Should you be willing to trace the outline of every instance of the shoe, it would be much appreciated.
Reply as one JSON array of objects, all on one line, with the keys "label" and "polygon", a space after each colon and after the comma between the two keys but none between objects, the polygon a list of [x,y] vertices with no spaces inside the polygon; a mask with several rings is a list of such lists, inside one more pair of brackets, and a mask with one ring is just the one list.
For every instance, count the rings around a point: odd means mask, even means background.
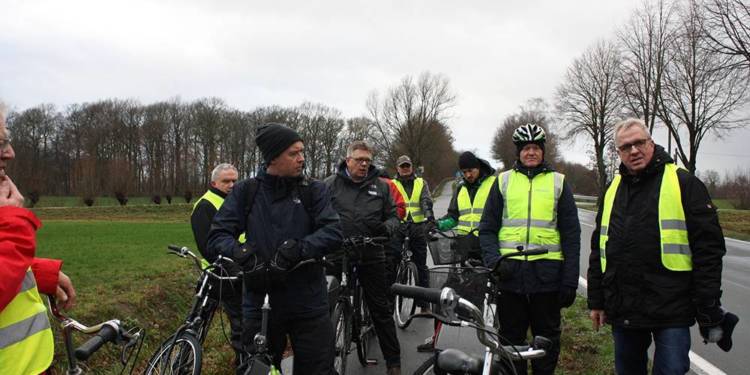
[{"label": "shoe", "polygon": [[417,351],[426,353],[433,352],[435,351],[434,342],[431,336],[430,338],[426,339],[424,343],[417,346]]},{"label": "shoe", "polygon": [[399,366],[395,366],[387,369],[387,375],[401,375],[401,367]]}]

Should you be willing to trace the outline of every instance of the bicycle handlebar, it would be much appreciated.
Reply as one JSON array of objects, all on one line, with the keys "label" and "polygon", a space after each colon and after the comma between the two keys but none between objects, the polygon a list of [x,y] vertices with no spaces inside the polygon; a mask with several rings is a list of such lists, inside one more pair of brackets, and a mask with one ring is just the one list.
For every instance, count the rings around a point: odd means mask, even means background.
[{"label": "bicycle handlebar", "polygon": [[204,268],[201,264],[201,259],[192,252],[189,248],[184,246],[182,247],[170,244],[167,247],[170,253],[185,258],[190,257],[200,272],[204,272],[213,278],[224,281],[234,281],[240,278],[237,276],[221,276],[211,271],[211,270],[216,268],[223,269],[221,263],[226,261],[234,263],[233,259],[219,255],[215,262],[211,263],[209,267]]},{"label": "bicycle handlebar", "polygon": [[441,289],[393,284],[390,289],[394,294],[434,303],[440,305],[442,311],[446,311],[449,316],[455,316],[455,309],[459,308],[469,313],[471,321],[452,320],[444,316],[431,313],[414,315],[413,317],[433,317],[448,325],[468,326],[477,330],[477,339],[494,353],[507,356],[514,360],[527,360],[542,357],[547,353],[544,349],[528,348],[517,346],[503,346],[494,338],[487,333],[495,334],[494,327],[485,325],[482,311],[469,301],[462,298],[451,288],[446,287]]},{"label": "bicycle handlebar", "polygon": [[78,360],[85,361],[95,352],[99,349],[106,343],[115,341],[118,337],[119,326],[109,323],[105,323],[96,335],[88,340],[74,351],[75,355]]}]

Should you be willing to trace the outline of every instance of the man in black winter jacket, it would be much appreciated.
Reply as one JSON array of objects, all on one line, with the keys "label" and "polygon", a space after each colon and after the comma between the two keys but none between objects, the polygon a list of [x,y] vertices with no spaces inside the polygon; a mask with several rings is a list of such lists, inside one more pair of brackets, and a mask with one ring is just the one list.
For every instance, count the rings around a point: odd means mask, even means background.
[{"label": "man in black winter jacket", "polygon": [[[261,328],[261,306],[267,292],[272,310],[267,338],[270,351],[277,368],[280,364],[288,333],[294,353],[294,373],[328,375],[333,373],[334,339],[330,319],[324,270],[321,263],[309,263],[283,275],[283,281],[278,281],[279,271],[290,270],[301,261],[320,258],[341,245],[342,237],[338,216],[331,203],[331,197],[323,182],[305,180],[302,175],[304,164],[304,144],[298,134],[288,127],[277,124],[268,124],[258,128],[256,142],[263,155],[265,166],[256,177],[244,180],[236,185],[214,218],[208,242],[210,248],[232,258],[245,269],[255,263],[273,264],[272,275],[261,275],[253,280],[246,280],[243,302],[243,345],[250,354],[255,351],[253,337]],[[240,244],[236,239],[242,231],[246,231],[246,244]],[[241,365],[237,373],[244,371]]]},{"label": "man in black winter jacket", "polygon": [[[341,163],[337,174],[324,179],[333,197],[333,205],[340,216],[344,237],[361,236],[375,237],[380,236],[388,236],[396,230],[398,219],[388,183],[379,178],[379,171],[372,164],[373,153],[371,147],[363,141],[357,141],[348,146],[346,159]],[[365,300],[370,311],[376,333],[389,375],[400,375],[400,347],[396,333],[395,325],[387,297],[388,289],[385,266],[386,254],[383,246],[373,246],[357,250],[359,258],[357,269],[359,280],[363,287]],[[335,255],[331,258],[338,267],[329,273],[338,276],[342,273],[341,264]]]},{"label": "man in black winter jacket", "polygon": [[[210,251],[207,245],[209,231],[214,217],[227,196],[231,191],[238,178],[238,171],[232,164],[223,163],[216,166],[211,173],[211,180],[208,191],[195,202],[191,216],[191,224],[195,240],[199,251],[204,259],[204,266],[214,262],[220,254]],[[223,282],[211,279],[211,296],[221,301],[221,305],[229,320],[231,332],[231,344],[236,354],[236,363],[239,363],[242,351],[242,343],[241,339],[242,331],[242,286],[240,282]],[[226,262],[225,267],[226,274],[235,275],[238,268],[233,264]],[[244,236],[240,235],[240,242],[244,242]],[[215,305],[217,301],[210,301]]]},{"label": "man in black winter jacket", "polygon": [[652,366],[654,374],[684,374],[689,370],[690,328],[697,318],[703,332],[721,325],[725,315],[720,307],[722,259],[726,249],[716,210],[702,182],[684,169],[679,169],[661,146],[655,145],[642,120],[627,119],[615,127],[615,144],[622,162],[619,171],[600,202],[595,229],[591,241],[591,253],[588,272],[588,304],[595,330],[604,323],[612,323],[615,346],[615,364],[617,372],[623,374],[645,374],[647,370],[647,350],[653,340],[657,344]]},{"label": "man in black winter jacket", "polygon": [[[543,248],[548,250],[547,254],[524,257],[510,257],[501,264],[499,309],[500,333],[513,344],[525,344],[529,326],[532,334],[546,337],[553,342],[545,357],[531,361],[534,374],[554,374],[559,354],[561,327],[561,308],[568,307],[574,302],[579,276],[580,229],[577,210],[572,192],[563,175],[553,171],[544,161],[545,131],[535,124],[527,124],[517,128],[512,137],[519,156],[513,169],[500,174],[488,197],[479,227],[480,243],[483,251],[485,264],[490,267],[494,266],[501,254],[514,253],[519,246],[524,250]],[[526,362],[517,362],[516,369],[519,374],[526,374]]]}]

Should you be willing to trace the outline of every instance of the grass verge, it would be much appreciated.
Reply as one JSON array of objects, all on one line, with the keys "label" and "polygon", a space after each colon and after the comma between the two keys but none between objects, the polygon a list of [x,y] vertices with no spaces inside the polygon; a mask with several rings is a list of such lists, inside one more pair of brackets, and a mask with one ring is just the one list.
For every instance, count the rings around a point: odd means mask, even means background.
[{"label": "grass verge", "polygon": [[586,298],[579,295],[571,307],[563,310],[561,344],[562,349],[556,374],[589,374],[593,375],[606,374],[614,374],[614,351],[610,326],[605,326],[597,332],[592,329],[591,322],[586,304]]}]

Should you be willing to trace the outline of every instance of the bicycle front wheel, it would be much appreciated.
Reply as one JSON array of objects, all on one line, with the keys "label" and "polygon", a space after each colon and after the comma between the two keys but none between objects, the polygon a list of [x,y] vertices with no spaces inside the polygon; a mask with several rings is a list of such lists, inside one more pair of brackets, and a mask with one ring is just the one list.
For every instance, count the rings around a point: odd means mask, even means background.
[{"label": "bicycle front wheel", "polygon": [[182,332],[175,340],[173,336],[166,340],[154,354],[149,361],[145,373],[147,375],[199,375],[201,371],[202,357],[202,348],[197,338],[189,332]]},{"label": "bicycle front wheel", "polygon": [[[396,295],[394,298],[394,317],[398,327],[404,330],[409,325],[408,318],[414,314],[416,309],[416,305],[413,298],[405,297]],[[410,262],[403,267],[400,266],[397,274],[396,282],[404,285],[415,286],[417,283],[417,268],[415,264]]]},{"label": "bicycle front wheel", "polygon": [[432,375],[436,373],[435,371],[436,361],[437,355],[431,356],[416,369],[413,374],[416,375],[421,375],[425,374],[428,375]]},{"label": "bicycle front wheel", "polygon": [[372,322],[368,308],[364,298],[362,287],[358,287],[355,297],[355,303],[358,303],[358,308],[355,312],[353,318],[357,322],[353,324],[354,332],[357,336],[356,345],[358,358],[361,365],[365,367],[368,366],[368,360],[370,335],[372,334]]},{"label": "bicycle front wheel", "polygon": [[338,375],[345,375],[346,371],[348,354],[350,350],[352,338],[352,314],[351,309],[347,303],[340,302],[335,305],[332,320],[335,331],[335,348],[334,367]]}]

